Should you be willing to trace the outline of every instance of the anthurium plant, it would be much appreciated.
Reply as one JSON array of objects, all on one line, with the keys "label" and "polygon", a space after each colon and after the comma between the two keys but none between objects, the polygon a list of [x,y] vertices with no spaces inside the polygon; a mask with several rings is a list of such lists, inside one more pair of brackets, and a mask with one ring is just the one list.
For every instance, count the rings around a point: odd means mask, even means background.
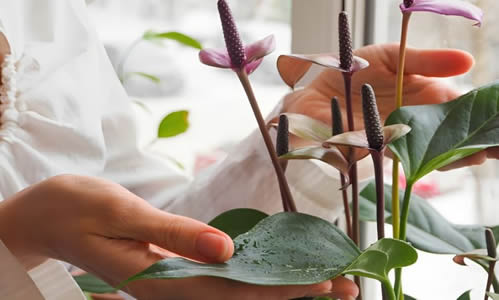
[{"label": "anthurium plant", "polygon": [[[475,25],[481,25],[482,11],[471,4],[458,0],[405,0],[400,5],[403,20],[396,83],[396,108],[382,125],[376,102],[376,91],[367,81],[357,93],[362,94],[363,130],[356,130],[353,113],[351,81],[356,72],[369,66],[369,62],[353,55],[347,14],[343,11],[338,18],[340,53],[281,55],[277,62],[278,70],[284,82],[292,89],[314,64],[340,72],[344,80],[345,111],[347,125],[344,130],[339,104],[336,98],[331,99],[332,127],[305,115],[286,113],[266,124],[262,116],[249,77],[275,47],[274,37],[270,36],[253,44],[243,45],[229,7],[225,0],[217,0],[226,48],[202,50],[199,55],[201,62],[212,67],[231,69],[240,80],[254,114],[278,181],[284,212],[269,216],[257,210],[243,208],[229,211],[216,218],[209,224],[226,232],[234,239],[235,251],[233,258],[224,264],[210,265],[182,258],[170,258],[160,261],[122,283],[118,289],[135,280],[183,278],[197,276],[213,276],[258,285],[302,285],[318,283],[341,276],[367,277],[381,282],[383,300],[415,299],[403,294],[402,269],[417,262],[418,250],[434,254],[452,254],[455,263],[465,265],[467,259],[481,266],[488,275],[483,285],[484,298],[498,299],[499,283],[494,271],[498,257],[499,226],[488,228],[477,225],[463,226],[449,222],[428,203],[412,193],[413,186],[425,175],[490,147],[499,146],[499,82],[480,87],[449,102],[431,105],[403,106],[403,85],[406,44],[411,13],[426,12],[464,17],[475,21]],[[337,169],[341,175],[346,225],[346,232],[326,220],[298,212],[299,203],[295,204],[285,176],[287,161],[296,159],[319,160]],[[374,167],[374,180],[360,192],[357,179],[356,162],[371,154]],[[378,241],[363,250],[359,246],[359,221],[377,223]],[[384,182],[383,162],[387,148],[392,153],[394,162],[392,186]],[[86,290],[93,292],[113,291],[101,282],[93,281],[87,275],[77,279]],[[289,144],[289,136],[308,141],[307,147],[294,148]],[[407,183],[405,190],[398,188],[399,164],[403,167]],[[392,224],[392,238],[385,237],[385,224]],[[459,299],[470,299],[470,291],[463,291]],[[276,144],[272,141],[271,134],[277,128]],[[365,299],[376,299],[375,295],[364,295]],[[348,199],[347,189],[351,189],[352,199]],[[393,271],[395,280],[390,275]]]}]

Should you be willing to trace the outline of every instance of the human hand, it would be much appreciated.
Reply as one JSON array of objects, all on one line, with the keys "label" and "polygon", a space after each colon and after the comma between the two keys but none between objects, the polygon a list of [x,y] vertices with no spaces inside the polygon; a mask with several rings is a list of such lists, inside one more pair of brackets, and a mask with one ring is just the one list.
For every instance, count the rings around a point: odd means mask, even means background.
[{"label": "human hand", "polygon": [[[101,179],[66,175],[51,178],[27,189],[0,203],[0,238],[28,269],[41,263],[48,257],[66,261],[98,276],[114,286],[120,282],[163,258],[178,255],[203,262],[221,263],[229,259],[233,253],[233,242],[226,234],[199,221],[171,214],[155,209],[145,201],[118,185]],[[200,277],[187,279],[138,281],[129,285],[126,290],[140,299],[222,299],[226,298],[253,299],[281,299],[299,297],[307,294],[316,295],[331,292],[332,281],[316,285],[285,287],[257,287],[220,279]],[[345,290],[347,295],[355,295],[357,288],[352,282],[342,278],[335,280],[334,291],[343,297]]]},{"label": "human hand", "polygon": [[[408,48],[406,55],[406,64],[404,80],[404,105],[430,104],[441,103],[455,99],[460,95],[458,91],[436,77],[450,77],[466,73],[473,65],[474,61],[471,55],[463,51],[451,49],[423,50]],[[355,73],[352,79],[352,101],[356,130],[363,129],[361,90],[362,84],[367,83],[371,84],[376,92],[379,112],[384,121],[395,108],[395,85],[399,48],[398,44],[383,44],[364,47],[355,51],[355,55],[359,56],[369,61],[370,67]],[[284,111],[304,114],[327,123],[331,123],[330,101],[333,96],[337,96],[343,108],[345,108],[343,79],[341,73],[327,68],[316,79],[302,90],[297,91],[287,96],[284,106]],[[445,168],[445,170],[454,168],[483,163],[486,158],[492,158],[499,159],[499,149],[491,148],[459,161]]]}]

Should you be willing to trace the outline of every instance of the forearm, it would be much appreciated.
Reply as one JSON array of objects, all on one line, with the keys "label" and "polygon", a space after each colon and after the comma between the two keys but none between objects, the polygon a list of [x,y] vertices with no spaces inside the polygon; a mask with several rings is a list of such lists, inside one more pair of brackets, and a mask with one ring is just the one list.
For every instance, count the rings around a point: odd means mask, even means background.
[{"label": "forearm", "polygon": [[[31,241],[31,237],[35,235],[40,228],[26,228],[25,222],[23,222],[23,212],[18,209],[17,201],[22,201],[22,199],[18,199],[23,196],[24,192],[20,192],[11,198],[0,203],[0,239],[10,251],[24,267],[27,271],[43,263],[47,258],[42,255],[39,246]],[[28,233],[26,233],[26,229],[28,229]]]}]

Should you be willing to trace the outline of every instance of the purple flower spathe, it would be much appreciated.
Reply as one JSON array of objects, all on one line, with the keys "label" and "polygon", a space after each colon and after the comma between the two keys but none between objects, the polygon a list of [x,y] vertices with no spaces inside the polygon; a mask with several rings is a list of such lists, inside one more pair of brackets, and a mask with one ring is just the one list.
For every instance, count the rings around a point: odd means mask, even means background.
[{"label": "purple flower spathe", "polygon": [[402,12],[417,12],[417,11],[438,13],[444,15],[461,16],[478,22],[474,25],[480,26],[482,22],[483,14],[482,10],[474,5],[470,3],[460,0],[413,0],[413,4],[408,7],[403,3],[399,5]]},{"label": "purple flower spathe", "polygon": [[228,53],[227,49],[205,49],[199,52],[200,61],[204,64],[215,67],[222,68],[232,68],[234,71],[245,70],[247,74],[251,74],[261,63],[264,57],[274,51],[275,47],[275,40],[273,35],[270,36],[244,47],[244,51],[246,57],[241,66],[239,67],[234,66]]}]

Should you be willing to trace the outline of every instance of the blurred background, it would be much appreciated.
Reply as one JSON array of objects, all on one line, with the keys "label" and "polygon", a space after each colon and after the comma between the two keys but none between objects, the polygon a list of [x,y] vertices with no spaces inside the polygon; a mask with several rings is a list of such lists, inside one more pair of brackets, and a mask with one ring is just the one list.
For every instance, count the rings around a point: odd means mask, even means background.
[{"label": "blurred background", "polygon": [[[257,126],[237,78],[232,72],[208,67],[198,62],[198,50],[168,39],[144,41],[142,37],[148,29],[158,33],[175,31],[185,34],[199,41],[203,47],[223,47],[223,40],[215,0],[89,0],[90,15],[124,86],[136,106],[143,134],[142,142],[155,152],[175,160],[188,172],[193,174],[224,157],[232,145],[239,142]],[[229,0],[244,41],[249,44],[270,34],[276,35],[277,49],[251,77],[263,113],[269,114],[288,90],[280,79],[275,67],[278,54],[295,53],[312,53],[337,51],[337,15],[344,7],[351,15],[355,47],[373,43],[399,42],[401,15],[398,6],[402,0]],[[499,0],[469,0],[484,9],[485,17],[482,28],[475,27],[471,21],[454,17],[449,18],[427,13],[413,13],[409,34],[409,45],[421,48],[456,48],[468,51],[474,55],[476,63],[472,71],[449,81],[464,93],[472,88],[495,81],[499,76],[499,66],[495,57],[499,52],[499,36],[495,33],[499,25]],[[484,165],[450,172],[430,174],[417,188],[419,194],[423,196],[453,222],[464,224],[479,223],[489,225],[499,225],[497,214],[499,207],[499,162],[489,162]],[[486,275],[479,269],[456,266],[449,260],[446,264],[439,258],[422,254],[419,264],[406,273],[406,292],[422,299],[454,299],[467,289],[480,289]],[[186,133],[167,139],[156,139],[158,125],[165,115],[176,110],[188,110],[190,126]],[[444,281],[437,281],[441,278],[450,278]]]}]

